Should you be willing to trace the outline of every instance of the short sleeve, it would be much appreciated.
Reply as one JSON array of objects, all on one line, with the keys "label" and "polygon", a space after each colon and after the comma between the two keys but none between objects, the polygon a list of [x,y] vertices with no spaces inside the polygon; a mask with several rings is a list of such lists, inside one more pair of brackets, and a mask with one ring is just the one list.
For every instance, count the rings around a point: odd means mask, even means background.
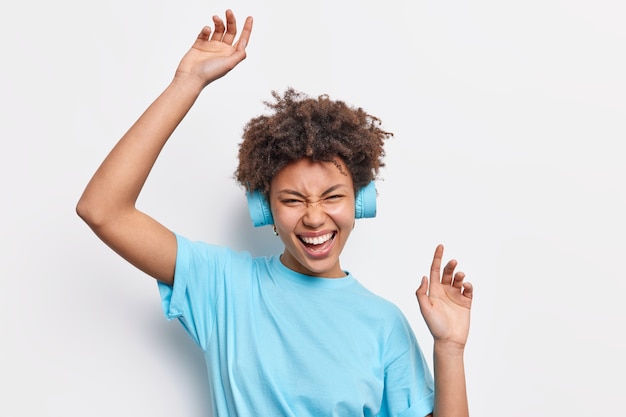
[{"label": "short sleeve", "polygon": [[223,285],[224,275],[224,265],[228,257],[227,248],[211,245],[201,242],[193,242],[177,234],[177,253],[173,287],[158,281],[158,287],[165,315],[169,320],[178,319],[188,333],[201,348],[205,350],[213,327],[216,299]]},{"label": "short sleeve", "polygon": [[412,330],[405,317],[401,313],[396,321],[387,343],[383,400],[380,416],[409,417],[423,417],[433,412],[434,402],[434,382],[430,370]]}]

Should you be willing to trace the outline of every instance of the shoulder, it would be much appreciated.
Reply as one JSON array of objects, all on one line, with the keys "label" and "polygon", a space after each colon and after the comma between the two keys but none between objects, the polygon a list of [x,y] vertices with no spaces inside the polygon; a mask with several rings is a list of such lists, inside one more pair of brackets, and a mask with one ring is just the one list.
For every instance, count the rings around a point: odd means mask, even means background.
[{"label": "shoulder", "polygon": [[177,253],[178,257],[186,256],[197,257],[211,257],[234,258],[242,260],[248,260],[252,261],[253,257],[249,252],[243,251],[238,251],[226,246],[214,244],[199,240],[192,240],[179,234],[175,234],[177,242]]},{"label": "shoulder", "polygon": [[176,262],[177,270],[185,270],[189,269],[210,271],[214,274],[232,273],[238,271],[250,270],[257,269],[266,262],[265,258],[260,257],[256,258],[246,251],[238,250],[233,249],[227,246],[213,244],[198,240],[192,240],[176,233],[177,245],[177,249]]},{"label": "shoulder", "polygon": [[391,301],[375,293],[366,287],[357,280],[355,278],[355,284],[351,290],[359,294],[360,298],[372,309],[377,311],[379,313],[392,318],[403,317],[403,313],[397,305]]}]

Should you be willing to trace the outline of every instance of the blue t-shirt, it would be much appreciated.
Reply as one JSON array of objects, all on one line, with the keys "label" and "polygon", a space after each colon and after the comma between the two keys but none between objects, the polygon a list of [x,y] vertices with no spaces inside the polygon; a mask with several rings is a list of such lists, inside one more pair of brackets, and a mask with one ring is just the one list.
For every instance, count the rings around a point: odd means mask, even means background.
[{"label": "blue t-shirt", "polygon": [[434,384],[430,371],[407,320],[396,306],[367,290],[349,274],[345,278],[326,279],[299,274],[285,267],[278,256],[253,258],[250,254],[200,242],[192,242],[178,235],[174,287],[158,283],[166,318],[179,320],[204,353],[208,372],[211,402],[215,416],[261,417],[390,416],[424,416],[432,412]]}]

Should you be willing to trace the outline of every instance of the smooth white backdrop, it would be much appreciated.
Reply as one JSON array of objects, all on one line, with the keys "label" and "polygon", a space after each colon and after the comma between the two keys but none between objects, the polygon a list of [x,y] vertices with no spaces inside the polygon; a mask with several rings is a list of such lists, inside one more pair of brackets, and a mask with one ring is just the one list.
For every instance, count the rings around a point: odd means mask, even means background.
[{"label": "smooth white backdrop", "polygon": [[164,320],[154,281],[124,262],[96,238],[74,213],[75,203],[94,170],[119,138],[169,82],[180,59],[211,15],[232,7],[241,21],[248,14],[256,19],[246,62],[207,88],[166,147],[144,189],[139,206],[170,228],[187,236],[268,255],[281,249],[269,228],[254,229],[247,217],[244,195],[232,178],[242,127],[248,119],[263,112],[271,91],[291,86],[312,95],[325,93],[376,114],[396,137],[387,142],[387,167],[380,173],[377,219],[359,220],[341,263],[369,288],[399,305],[409,318],[428,358],[432,342],[412,293],[428,267],[436,243],[446,245],[446,258],[455,257],[476,288],[471,334],[465,357],[472,416],[618,415],[623,408],[621,378],[626,370],[623,349],[625,283],[623,269],[626,199],[623,142],[626,136],[626,48],[625,5],[616,1],[401,1],[369,2],[320,0],[315,2],[257,1],[39,1],[1,4],[0,23],[3,63],[0,67],[0,186],[1,204],[0,406],[1,416],[207,416],[203,357],[177,323]]}]

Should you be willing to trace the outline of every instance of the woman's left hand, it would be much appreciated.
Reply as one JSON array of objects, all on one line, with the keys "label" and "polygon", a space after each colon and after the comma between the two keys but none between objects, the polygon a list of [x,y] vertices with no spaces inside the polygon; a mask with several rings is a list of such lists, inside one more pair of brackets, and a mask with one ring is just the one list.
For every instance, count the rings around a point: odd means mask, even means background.
[{"label": "woman's left hand", "polygon": [[452,259],[446,265],[441,276],[441,266],[444,249],[442,245],[437,245],[431,266],[430,279],[424,276],[416,294],[421,312],[436,343],[447,344],[464,349],[469,333],[470,315],[473,293],[473,288],[470,282],[464,282],[465,274],[459,271],[455,272],[457,261]]}]

